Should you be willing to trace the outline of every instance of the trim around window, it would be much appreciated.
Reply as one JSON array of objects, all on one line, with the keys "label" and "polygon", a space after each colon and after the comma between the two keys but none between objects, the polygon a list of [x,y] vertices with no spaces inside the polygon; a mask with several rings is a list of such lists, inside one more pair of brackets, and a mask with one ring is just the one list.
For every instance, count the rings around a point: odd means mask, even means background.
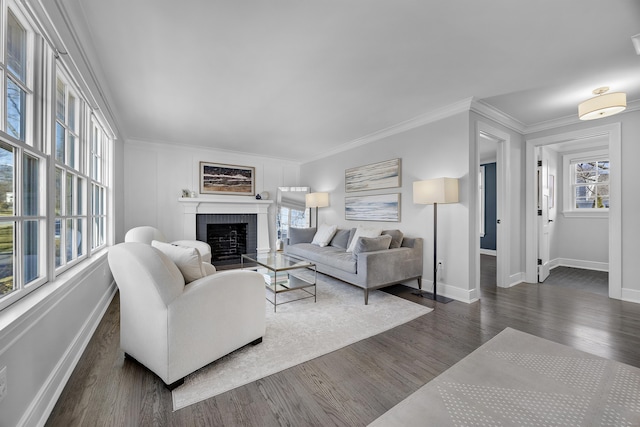
[{"label": "trim around window", "polygon": [[609,208],[583,208],[579,209],[575,208],[574,185],[573,165],[579,162],[601,161],[609,158],[609,149],[600,149],[598,150],[593,150],[576,153],[570,153],[562,156],[563,168],[563,208],[562,213],[564,217],[571,218],[609,218]]}]

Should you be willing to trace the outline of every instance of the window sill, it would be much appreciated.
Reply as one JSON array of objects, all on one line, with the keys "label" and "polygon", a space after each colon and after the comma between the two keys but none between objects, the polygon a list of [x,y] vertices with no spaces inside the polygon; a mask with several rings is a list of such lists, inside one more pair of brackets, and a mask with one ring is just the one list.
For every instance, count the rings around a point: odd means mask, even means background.
[{"label": "window sill", "polygon": [[609,218],[609,214],[608,210],[606,211],[563,211],[562,213],[564,217],[569,218]]},{"label": "window sill", "polygon": [[97,268],[106,261],[108,250],[105,249],[95,254],[90,258],[69,269],[57,277],[54,281],[46,283],[0,311],[0,342],[14,329],[37,313],[42,309],[46,309],[53,300],[58,297],[60,293],[68,289],[73,288],[73,285],[86,276],[86,271]]}]

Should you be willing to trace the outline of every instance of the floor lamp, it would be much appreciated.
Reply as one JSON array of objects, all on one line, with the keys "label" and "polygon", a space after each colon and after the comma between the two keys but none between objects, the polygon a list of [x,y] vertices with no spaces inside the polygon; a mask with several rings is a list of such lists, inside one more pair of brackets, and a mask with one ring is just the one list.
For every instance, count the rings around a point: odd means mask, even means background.
[{"label": "floor lamp", "polygon": [[433,253],[433,293],[419,291],[415,294],[438,302],[447,303],[454,300],[437,294],[437,273],[438,269],[437,252],[437,204],[458,203],[458,179],[452,178],[439,178],[422,181],[417,181],[413,183],[413,201],[417,204],[434,204],[434,209],[433,240],[434,244]]},{"label": "floor lamp", "polygon": [[315,226],[318,228],[318,208],[325,207],[329,206],[329,194],[325,192],[317,192],[315,193],[309,193],[305,195],[305,202],[306,208],[316,208]]}]

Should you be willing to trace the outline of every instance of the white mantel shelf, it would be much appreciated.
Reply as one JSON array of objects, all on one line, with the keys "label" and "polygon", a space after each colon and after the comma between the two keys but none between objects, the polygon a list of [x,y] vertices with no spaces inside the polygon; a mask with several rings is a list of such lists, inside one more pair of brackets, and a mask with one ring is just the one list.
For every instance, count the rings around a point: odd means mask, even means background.
[{"label": "white mantel shelf", "polygon": [[261,200],[243,197],[222,197],[218,198],[179,198],[178,201],[184,206],[184,224],[183,229],[184,239],[196,240],[196,214],[257,214],[257,246],[256,250],[258,253],[269,252],[270,250],[269,242],[268,209],[273,202],[272,200]]}]

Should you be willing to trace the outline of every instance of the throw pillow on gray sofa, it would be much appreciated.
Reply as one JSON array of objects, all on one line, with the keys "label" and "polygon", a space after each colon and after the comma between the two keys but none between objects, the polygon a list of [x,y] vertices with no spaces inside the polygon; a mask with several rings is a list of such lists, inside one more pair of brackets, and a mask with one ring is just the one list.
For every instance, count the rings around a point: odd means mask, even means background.
[{"label": "throw pillow on gray sofa", "polygon": [[388,249],[392,249],[401,247],[403,238],[404,236],[402,232],[400,230],[396,229],[397,230],[384,230],[381,235],[390,235],[392,238],[391,243]]},{"label": "throw pillow on gray sofa", "polygon": [[359,253],[366,252],[370,252],[389,249],[392,238],[390,235],[382,235],[377,237],[360,237],[356,243],[353,253],[355,255]]},{"label": "throw pillow on gray sofa", "polygon": [[330,246],[336,247],[342,249],[346,249],[348,246],[350,234],[351,231],[348,229],[338,229],[330,243]]},{"label": "throw pillow on gray sofa", "polygon": [[288,245],[294,245],[298,243],[307,243],[312,241],[314,236],[316,232],[316,227],[310,228],[299,228],[289,227],[289,240]]}]

